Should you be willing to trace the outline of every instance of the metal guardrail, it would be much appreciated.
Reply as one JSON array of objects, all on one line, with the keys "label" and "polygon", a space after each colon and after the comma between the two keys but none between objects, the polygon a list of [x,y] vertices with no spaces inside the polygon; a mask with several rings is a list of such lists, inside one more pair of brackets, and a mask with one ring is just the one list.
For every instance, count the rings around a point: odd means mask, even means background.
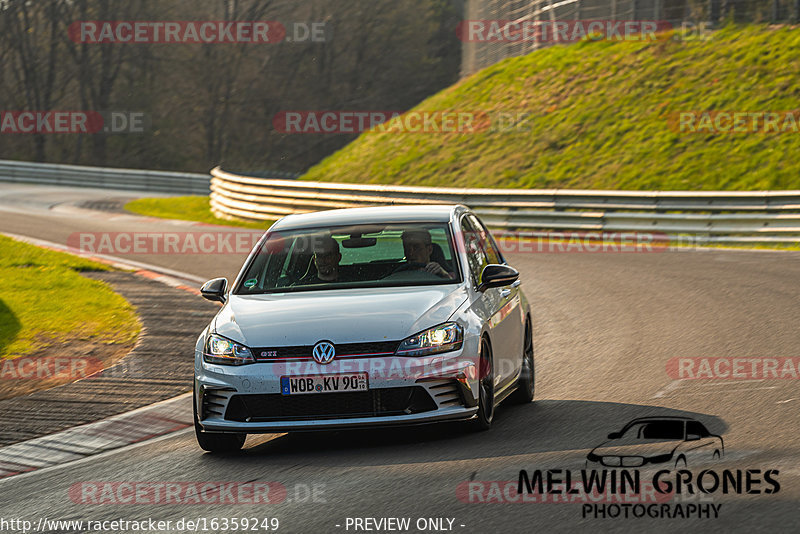
[{"label": "metal guardrail", "polygon": [[63,186],[104,188],[126,190],[203,195],[209,194],[209,178],[208,174],[110,168],[0,160],[0,181],[7,182],[59,185]]},{"label": "metal guardrail", "polygon": [[217,216],[256,220],[274,220],[285,215],[330,209],[366,206],[458,203],[470,206],[494,229],[534,231],[623,232],[644,232],[700,236],[706,242],[781,242],[800,243],[800,191],[715,192],[665,191],[609,191],[549,189],[541,190],[412,187],[404,186],[315,182],[243,176],[224,171],[218,167],[211,171],[210,188],[208,175],[202,174],[50,164],[0,160],[0,181],[187,194],[211,194],[211,209]]},{"label": "metal guardrail", "polygon": [[217,167],[211,171],[211,208],[217,216],[269,221],[290,214],[340,208],[383,205],[460,203],[471,206],[491,228],[510,230],[559,230],[597,232],[659,232],[667,234],[694,234],[709,242],[800,242],[800,191],[715,192],[667,191],[609,191],[549,189],[545,190],[444,188],[332,183],[268,179],[236,175]]}]

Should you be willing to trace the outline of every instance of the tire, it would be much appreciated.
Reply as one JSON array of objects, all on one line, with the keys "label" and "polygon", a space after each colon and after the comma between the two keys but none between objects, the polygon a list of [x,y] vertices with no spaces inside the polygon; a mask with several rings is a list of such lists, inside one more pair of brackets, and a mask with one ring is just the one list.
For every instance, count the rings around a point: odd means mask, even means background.
[{"label": "tire", "polygon": [[483,337],[481,341],[481,348],[479,360],[479,394],[478,411],[475,419],[470,421],[473,431],[484,431],[490,428],[493,420],[494,412],[494,385],[493,362],[491,347],[487,338]]},{"label": "tire", "polygon": [[687,466],[687,462],[685,457],[681,455],[676,459],[675,466],[676,469],[680,467],[686,468]]},{"label": "tire", "polygon": [[511,398],[514,403],[523,404],[529,403],[533,401],[535,394],[535,377],[534,352],[531,327],[530,322],[526,320],[525,327],[525,332],[522,362],[522,368],[516,389]]},{"label": "tire", "polygon": [[196,398],[196,393],[193,397],[193,414],[195,434],[199,447],[205,451],[213,453],[228,453],[237,451],[241,449],[245,442],[247,433],[216,433],[203,431],[199,423],[197,415]]}]

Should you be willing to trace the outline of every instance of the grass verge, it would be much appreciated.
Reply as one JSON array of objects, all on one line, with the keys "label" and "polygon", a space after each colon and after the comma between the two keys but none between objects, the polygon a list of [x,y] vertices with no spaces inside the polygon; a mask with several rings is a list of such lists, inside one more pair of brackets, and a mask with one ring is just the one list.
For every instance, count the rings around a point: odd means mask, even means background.
[{"label": "grass verge", "polygon": [[210,209],[208,196],[183,196],[181,197],[151,198],[138,199],[127,203],[124,207],[127,211],[145,216],[192,221],[210,224],[259,229],[266,229],[273,223],[269,221],[257,222],[253,221],[221,219],[215,216]]},{"label": "grass verge", "polygon": [[81,276],[80,271],[102,271],[110,268],[99,263],[62,253],[48,250],[0,236],[0,246],[4,252],[0,260],[0,284],[13,290],[3,292],[0,313],[0,358],[20,356],[70,338],[91,339],[110,344],[131,344],[139,334],[139,324],[133,307],[106,284]]},{"label": "grass verge", "polygon": [[77,379],[68,373],[60,378],[41,374],[25,377],[33,380],[13,380],[22,376],[11,360],[24,357],[34,359],[46,357],[82,358],[87,357],[103,368],[124,356],[133,346],[140,331],[140,324],[133,307],[107,284],[81,276],[80,272],[110,270],[107,266],[81,258],[19,242],[0,235],[0,286],[10,289],[0,295],[0,399],[26,393]]},{"label": "grass verge", "polygon": [[301,179],[323,181],[463,187],[620,189],[637,190],[775,190],[800,188],[800,160],[792,155],[800,152],[800,134],[796,128],[783,133],[680,133],[671,122],[680,111],[798,112],[800,59],[800,27],[728,26],[703,39],[690,41],[671,38],[648,42],[589,42],[551,47],[498,63],[423,101],[416,111],[455,111],[484,113],[496,119],[498,112],[527,114],[515,127],[499,128],[493,120],[490,128],[473,133],[365,133],[309,170]]}]

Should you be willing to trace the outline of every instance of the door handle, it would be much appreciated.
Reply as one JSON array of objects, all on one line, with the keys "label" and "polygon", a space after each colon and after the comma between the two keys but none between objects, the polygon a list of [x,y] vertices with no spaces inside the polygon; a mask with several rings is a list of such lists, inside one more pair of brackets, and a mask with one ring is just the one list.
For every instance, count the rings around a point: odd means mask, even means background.
[{"label": "door handle", "polygon": [[511,293],[511,289],[504,289],[500,291],[500,296],[503,298],[508,297]]},{"label": "door handle", "polygon": [[519,287],[521,283],[521,280],[517,279],[519,280],[517,280],[511,284],[511,287],[514,288]]}]

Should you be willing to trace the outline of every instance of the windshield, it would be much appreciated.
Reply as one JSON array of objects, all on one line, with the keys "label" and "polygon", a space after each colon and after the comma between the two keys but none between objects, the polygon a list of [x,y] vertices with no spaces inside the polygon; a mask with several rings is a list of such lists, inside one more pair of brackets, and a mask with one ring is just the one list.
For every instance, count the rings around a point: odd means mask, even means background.
[{"label": "windshield", "polygon": [[364,287],[381,287],[450,284],[462,282],[449,227],[444,223],[415,223],[405,224],[352,225],[346,227],[305,229],[270,233],[249,264],[233,293],[242,295],[267,293]]},{"label": "windshield", "polygon": [[673,440],[680,440],[684,439],[684,421],[663,420],[637,424],[629,428],[625,433],[625,438],[644,439]]}]

